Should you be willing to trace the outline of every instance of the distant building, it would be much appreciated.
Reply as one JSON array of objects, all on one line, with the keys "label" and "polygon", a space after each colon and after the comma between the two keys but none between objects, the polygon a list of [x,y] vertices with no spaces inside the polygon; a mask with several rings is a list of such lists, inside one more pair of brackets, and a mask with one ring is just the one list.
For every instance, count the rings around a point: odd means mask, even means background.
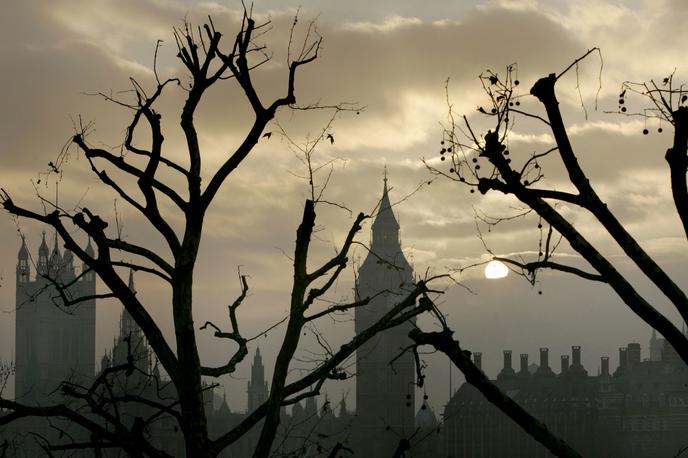
[{"label": "distant building", "polygon": [[[38,404],[48,399],[57,387],[65,380],[79,381],[92,379],[95,372],[95,299],[89,299],[70,306],[65,306],[60,292],[56,285],[61,285],[62,293],[70,300],[85,297],[92,297],[95,293],[95,276],[83,266],[78,278],[73,261],[73,254],[67,250],[61,255],[56,235],[52,250],[48,249],[44,234],[38,253],[35,277],[32,277],[30,256],[23,237],[19,252],[16,273],[15,378],[15,400],[28,404]],[[93,253],[90,241],[87,250]]]},{"label": "distant building", "polygon": [[[145,401],[117,402],[117,409],[108,401],[108,413],[116,417],[130,429],[140,428],[148,439],[157,447],[177,457],[184,454],[184,441],[175,419],[168,415],[153,415],[158,413],[157,409],[145,404],[146,400],[164,404],[177,397],[177,392],[169,379],[161,376],[157,363],[153,363],[153,357],[142,330],[127,311],[123,309],[120,316],[119,332],[114,339],[112,349],[101,358],[100,375],[109,370],[113,370],[107,378],[109,386],[99,385],[99,393],[104,400],[127,396]],[[100,452],[105,456],[120,457],[120,449],[109,450]],[[212,409],[212,393],[210,389],[205,396],[207,410]],[[133,272],[129,271],[128,288],[135,293]],[[114,368],[130,365],[126,370],[115,370]],[[148,422],[152,417],[156,420]]]},{"label": "distant building", "polygon": [[[75,266],[73,254],[67,249],[61,254],[56,234],[52,249],[48,248],[44,233],[36,258],[31,257],[23,236],[16,269],[15,376],[15,400],[27,405],[46,405],[62,402],[66,399],[59,388],[63,382],[68,381],[76,385],[89,386],[95,373],[95,275],[84,266]],[[7,439],[13,456],[35,456],[42,454],[34,437],[41,437],[52,440],[59,435],[69,435],[73,440],[86,439],[82,429],[59,419],[48,420],[37,417],[28,417],[0,429],[0,441]],[[86,251],[93,256],[93,249],[89,241]],[[65,303],[64,297],[68,302],[86,298],[71,305]],[[35,276],[31,269],[35,264]],[[26,436],[29,431],[35,436]]]},{"label": "distant building", "polygon": [[[66,314],[47,277],[69,283],[68,297],[86,297],[95,295],[95,276],[84,267],[80,276],[75,276],[71,252],[60,253],[56,243],[50,255],[44,236],[39,252],[36,280],[31,281],[28,250],[22,241],[17,270],[17,400],[34,403],[45,400],[48,393],[66,379],[83,376],[90,384],[96,375],[110,370],[108,392],[102,392],[103,399],[131,396],[158,402],[177,398],[173,385],[159,370],[142,331],[127,311],[123,309],[119,322],[119,331],[110,350],[103,354],[99,371],[95,371],[95,300],[87,300]],[[434,457],[438,449],[439,423],[426,401],[415,416],[415,361],[410,353],[399,356],[411,342],[408,337],[412,322],[379,334],[358,350],[356,357],[356,412],[348,411],[345,397],[335,405],[326,397],[320,408],[314,396],[293,405],[289,414],[283,407],[273,454],[280,457],[327,456],[337,443],[361,456],[391,456],[401,438],[412,438],[412,457]],[[399,235],[399,224],[392,210],[385,176],[382,196],[377,217],[373,223],[370,252],[360,267],[356,287],[356,298],[374,297],[369,304],[355,310],[355,332],[362,333],[393,307],[414,285],[412,268],[402,253]],[[237,425],[268,399],[269,389],[260,349],[256,349],[246,390],[248,413],[232,412],[224,394],[218,409],[213,407],[213,391],[209,388],[205,394],[209,433],[213,438]],[[170,416],[152,416],[154,411],[144,402],[119,402],[117,414],[128,428],[140,427],[153,444],[174,456],[181,456],[184,452],[183,436]],[[259,423],[220,455],[242,458],[252,456],[263,423]],[[101,451],[104,456],[119,456],[117,448]],[[35,430],[25,422],[18,426],[18,431]],[[129,288],[135,292],[133,273],[129,273]],[[125,370],[115,369],[130,363],[134,366]],[[111,402],[104,408],[115,413]],[[92,255],[93,249],[89,241],[87,252]]]},{"label": "distant building", "polygon": [[259,347],[254,356],[253,364],[251,370],[251,378],[248,382],[248,387],[247,391],[248,395],[248,400],[247,404],[249,413],[251,412],[268,400],[268,385],[264,375],[264,368]]},{"label": "distant building", "polygon": [[[411,436],[415,429],[414,419],[415,401],[415,364],[413,356],[409,351],[398,357],[411,343],[408,333],[416,320],[412,320],[407,324],[391,329],[377,335],[359,348],[356,353],[356,419],[352,444],[358,453],[363,453],[367,456],[391,456],[398,444],[400,438]],[[372,225],[372,237],[369,253],[359,269],[355,296],[359,300],[368,297],[373,298],[368,305],[355,309],[355,329],[357,334],[364,332],[403,298],[414,286],[413,271],[402,251],[399,234],[400,227],[392,210],[385,176],[382,196],[377,216]]]},{"label": "distant building", "polygon": [[[598,375],[590,376],[581,363],[581,347],[573,346],[570,366],[569,355],[562,355],[560,373],[555,373],[549,365],[547,348],[540,348],[540,363],[534,372],[529,370],[527,354],[521,354],[519,372],[513,370],[510,351],[504,351],[504,365],[494,382],[507,394],[585,457],[625,457],[648,458],[676,456],[680,448],[688,445],[688,369],[671,346],[664,342],[659,358],[655,353],[659,340],[654,332],[650,344],[650,359],[641,362],[641,344],[631,343],[619,350],[620,363],[614,374],[610,373],[608,357],[602,357]],[[464,383],[445,407],[442,448],[444,457],[550,457],[549,452],[488,401],[471,385]]]},{"label": "distant building", "polygon": [[[408,335],[412,322],[376,336],[358,350],[356,356],[356,412],[349,412],[344,398],[335,406],[326,398],[320,408],[315,397],[308,397],[304,404],[298,402],[292,406],[291,413],[283,412],[273,455],[282,457],[327,456],[338,442],[359,456],[381,457],[392,456],[401,438],[412,438],[411,457],[434,457],[439,449],[439,423],[426,401],[415,416],[415,363],[412,355],[407,353],[397,358],[411,342]],[[399,225],[391,207],[386,176],[379,210],[372,227],[372,239],[369,253],[359,269],[356,287],[356,299],[375,296],[368,305],[355,309],[355,330],[357,334],[363,332],[393,307],[414,285],[412,268],[402,253],[399,235]],[[258,349],[254,356],[247,392],[249,413],[268,398],[268,385],[265,379],[262,358]],[[260,430],[255,426],[247,435],[228,449],[228,456],[250,457]],[[225,426],[237,423],[244,417],[240,414],[226,420],[215,410],[212,423]],[[223,407],[224,415],[228,415],[229,409]]]}]

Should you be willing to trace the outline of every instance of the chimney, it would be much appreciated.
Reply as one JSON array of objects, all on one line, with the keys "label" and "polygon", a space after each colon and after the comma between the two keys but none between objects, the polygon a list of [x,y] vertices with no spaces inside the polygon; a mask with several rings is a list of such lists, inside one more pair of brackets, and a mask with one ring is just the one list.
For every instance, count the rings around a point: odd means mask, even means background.
[{"label": "chimney", "polygon": [[542,376],[551,377],[555,375],[549,365],[548,358],[548,353],[549,349],[546,347],[542,347],[540,350],[540,364],[535,373],[538,376]]},{"label": "chimney", "polygon": [[620,348],[619,349],[619,363],[618,370],[621,371],[625,371],[627,367],[627,349],[626,347],[622,347]]},{"label": "chimney", "polygon": [[509,350],[503,350],[503,367],[497,376],[497,380],[503,381],[511,378],[515,376],[516,374],[512,366],[512,352]]},{"label": "chimney", "polygon": [[504,360],[503,368],[506,370],[511,370],[512,368],[512,352],[509,350],[504,350],[503,353],[503,362]]},{"label": "chimney", "polygon": [[524,353],[523,353],[521,354],[520,355],[520,369],[519,374],[524,375],[529,375],[528,368],[528,354]]},{"label": "chimney", "polygon": [[635,367],[640,364],[641,356],[641,348],[639,343],[629,343],[627,347],[627,355],[626,353],[627,361],[627,365],[629,369]]},{"label": "chimney", "polygon": [[543,347],[541,348],[540,349],[540,369],[549,368],[548,359],[548,349],[547,347]]},{"label": "chimney", "polygon": [[474,364],[478,369],[482,371],[481,363],[482,359],[482,353],[480,352],[473,352],[473,362]]},{"label": "chimney", "polygon": [[577,367],[581,365],[581,347],[579,346],[572,346],[572,365]]},{"label": "chimney", "polygon": [[565,374],[568,371],[569,367],[569,355],[561,355],[561,374]]},{"label": "chimney", "polygon": [[601,375],[605,376],[609,376],[609,357],[605,356],[604,356],[602,357],[601,358]]}]

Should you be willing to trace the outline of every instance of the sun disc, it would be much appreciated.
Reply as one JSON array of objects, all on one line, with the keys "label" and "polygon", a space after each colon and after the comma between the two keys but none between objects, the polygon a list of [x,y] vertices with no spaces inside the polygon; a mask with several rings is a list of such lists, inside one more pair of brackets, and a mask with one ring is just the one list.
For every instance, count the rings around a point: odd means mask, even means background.
[{"label": "sun disc", "polygon": [[508,267],[502,262],[497,260],[493,260],[488,263],[485,267],[484,272],[486,279],[496,279],[503,278],[507,276],[509,271]]}]

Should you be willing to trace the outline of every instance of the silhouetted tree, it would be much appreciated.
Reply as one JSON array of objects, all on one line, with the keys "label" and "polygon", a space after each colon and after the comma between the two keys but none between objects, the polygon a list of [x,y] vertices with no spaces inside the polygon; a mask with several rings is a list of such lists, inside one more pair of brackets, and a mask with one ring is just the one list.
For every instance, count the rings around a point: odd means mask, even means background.
[{"label": "silhouetted tree", "polygon": [[[574,225],[558,204],[564,203],[591,215],[624,252],[626,257],[669,299],[684,321],[688,321],[688,300],[685,293],[642,247],[599,196],[579,162],[579,156],[571,144],[555,92],[555,85],[559,79],[598,49],[594,47],[558,74],[553,73],[535,82],[529,92],[544,108],[544,115],[523,110],[521,103],[529,95],[519,93],[519,82],[515,77],[515,66],[509,66],[502,77],[490,70],[481,76],[482,86],[488,98],[487,108],[479,106],[478,111],[493,127],[481,136],[466,115],[459,118],[449,109],[449,125],[445,129],[440,152],[442,168],[426,164],[432,173],[446,177],[483,194],[494,191],[513,196],[526,206],[523,212],[508,218],[492,218],[479,216],[480,222],[492,227],[507,220],[524,217],[533,212],[539,216],[540,243],[535,259],[493,256],[535,285],[539,270],[550,269],[565,272],[587,280],[608,284],[634,313],[663,335],[684,361],[688,363],[688,340],[681,330],[653,305],[653,301],[641,293],[630,277],[624,275],[615,266],[610,257],[601,252]],[[671,74],[660,83],[623,83],[619,97],[620,114],[658,118],[674,129],[673,143],[664,156],[669,168],[671,190],[679,219],[688,235],[688,195],[686,181],[688,161],[688,93],[682,86],[676,87]],[[470,360],[445,324],[441,332],[428,333],[416,330],[410,335],[418,345],[430,345],[446,354],[464,374],[468,383],[475,385],[488,399],[513,419],[527,432],[559,456],[573,456],[570,450],[563,449],[546,434],[542,436],[542,425],[489,382]],[[514,154],[507,147],[509,135],[517,119],[525,117],[534,119],[544,124],[554,137],[554,143],[550,148],[525,157]],[[566,172],[574,192],[560,191],[543,185],[541,164],[544,158],[556,158]],[[589,265],[585,267],[561,262],[554,254],[561,240],[565,240]],[[629,113],[626,101],[631,94],[641,95],[651,106],[637,113]]]},{"label": "silhouetted tree", "polygon": [[[291,40],[284,95],[266,103],[252,83],[255,70],[270,59],[267,49],[254,40],[269,29],[269,23],[258,24],[245,10],[241,26],[229,48],[223,49],[223,36],[210,21],[196,30],[187,24],[174,32],[179,58],[188,73],[188,84],[178,79],[159,80],[150,93],[133,79],[133,104],[103,94],[106,99],[132,110],[133,118],[126,131],[123,148],[110,150],[97,147],[89,140],[91,125],[81,126],[71,139],[102,183],[138,212],[167,244],[162,252],[146,245],[124,240],[103,216],[87,208],[68,211],[53,202],[41,201],[51,209],[42,213],[14,200],[3,188],[0,203],[9,214],[51,226],[63,241],[65,247],[87,266],[81,275],[94,271],[106,291],[96,297],[118,299],[140,328],[178,394],[176,400],[149,399],[133,395],[117,395],[110,390],[113,377],[131,374],[138,370],[131,359],[103,370],[90,387],[65,381],[60,390],[67,401],[48,405],[30,405],[0,397],[0,426],[27,417],[59,418],[83,428],[93,440],[79,443],[70,440],[45,445],[46,450],[69,450],[119,448],[132,456],[165,456],[146,434],[146,426],[162,417],[172,420],[183,434],[186,457],[215,456],[262,421],[260,437],[254,456],[265,457],[270,453],[280,419],[280,408],[317,394],[326,380],[347,378],[343,364],[368,339],[433,307],[425,281],[418,281],[398,303],[377,322],[320,361],[314,369],[304,375],[288,379],[290,365],[306,325],[337,312],[343,312],[370,302],[370,296],[349,304],[333,305],[314,311],[312,305],[327,292],[349,263],[349,251],[367,215],[357,215],[336,255],[320,266],[309,268],[308,257],[320,194],[314,192],[305,203],[293,253],[293,283],[285,332],[273,370],[268,400],[246,416],[240,423],[213,438],[209,437],[202,378],[232,374],[247,354],[248,338],[242,334],[237,312],[250,289],[245,275],[240,277],[241,293],[228,308],[228,326],[207,322],[200,329],[213,329],[216,337],[234,342],[236,348],[221,366],[207,366],[201,360],[193,317],[194,306],[193,287],[194,273],[206,215],[223,184],[242,163],[262,137],[270,138],[264,129],[280,108],[298,108],[294,84],[299,68],[317,59],[322,40],[310,25],[304,42],[294,54]],[[226,80],[239,86],[250,105],[254,119],[242,142],[207,179],[201,180],[202,152],[193,115],[211,87]],[[122,273],[127,268],[157,277],[170,289],[175,343],[168,343],[145,303],[128,286]],[[168,87],[178,84],[187,92],[180,119],[186,146],[184,163],[173,160],[166,153],[161,116],[154,106]],[[117,413],[120,403],[139,403],[150,409],[150,416],[127,423]],[[55,278],[50,279],[61,294],[62,305],[69,308],[88,298],[71,298]],[[95,244],[95,253],[85,248],[86,237]],[[142,146],[138,136],[148,135],[149,146]],[[59,172],[63,157],[50,166]],[[161,199],[174,209],[162,211]],[[180,228],[170,222],[182,220]]]}]

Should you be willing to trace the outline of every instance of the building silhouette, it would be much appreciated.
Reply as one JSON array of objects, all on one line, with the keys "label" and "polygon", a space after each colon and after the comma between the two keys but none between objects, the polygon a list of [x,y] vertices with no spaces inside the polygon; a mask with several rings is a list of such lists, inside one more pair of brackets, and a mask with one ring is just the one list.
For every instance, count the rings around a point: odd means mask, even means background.
[{"label": "building silhouette", "polygon": [[[411,343],[408,334],[413,322],[376,335],[356,352],[356,412],[348,411],[345,396],[335,404],[327,398],[310,397],[293,405],[290,412],[282,410],[280,426],[272,455],[281,457],[328,456],[338,442],[357,456],[392,456],[401,439],[414,437],[410,457],[434,457],[439,447],[438,422],[433,412],[425,402],[415,416],[415,361],[410,353],[399,356]],[[374,297],[366,306],[355,308],[355,331],[360,334],[373,324],[405,296],[405,291],[412,289],[414,282],[412,269],[402,252],[399,234],[400,226],[393,212],[385,176],[378,213],[372,225],[370,251],[358,271],[355,293],[358,300],[368,297]],[[249,413],[268,398],[268,390],[261,354],[258,348],[254,354],[250,380],[247,384],[247,404]],[[259,434],[259,425],[225,451],[226,456],[250,457]],[[223,397],[223,404],[209,416],[209,423],[225,427],[240,423],[245,414],[232,413]],[[317,406],[319,398],[323,405]]]},{"label": "building silhouette", "polygon": [[247,401],[248,411],[251,412],[264,403],[268,397],[268,385],[265,379],[263,363],[259,348],[257,348],[255,353],[251,370],[251,379],[248,381],[247,386],[248,399]]},{"label": "building silhouette", "polygon": [[[171,381],[161,375],[158,365],[153,359],[153,354],[148,345],[143,332],[130,314],[123,307],[119,322],[119,333],[113,338],[113,347],[102,356],[99,376],[109,371],[108,386],[102,385],[98,386],[99,395],[105,405],[106,412],[116,418],[131,430],[140,429],[145,437],[158,448],[174,456],[184,456],[184,441],[175,420],[170,415],[160,415],[158,410],[145,403],[134,400],[130,402],[113,401],[119,398],[142,399],[164,404],[177,398],[177,393]],[[100,453],[105,456],[119,457],[122,453],[117,449],[104,449]],[[129,270],[128,288],[135,293],[133,270]],[[207,397],[206,404],[210,403],[211,399]]]},{"label": "building silhouette", "polygon": [[[508,395],[585,457],[628,457],[643,458],[676,456],[680,449],[688,445],[688,369],[673,348],[653,333],[649,343],[650,357],[641,362],[641,347],[639,343],[631,343],[619,349],[619,366],[610,374],[609,357],[601,356],[598,374],[590,376],[581,363],[581,348],[573,345],[571,355],[561,355],[561,365],[558,374],[550,367],[547,348],[540,348],[539,364],[534,367],[528,365],[528,354],[520,354],[520,369],[516,372],[512,366],[511,351],[504,351],[504,365],[494,382]],[[464,383],[445,406],[442,445],[442,457],[550,457],[550,453],[488,401],[471,385]],[[474,354],[474,363],[480,367],[480,360]]]},{"label": "building silhouette", "polygon": [[[107,370],[109,383],[99,388],[104,398],[136,397],[155,401],[176,399],[173,384],[160,372],[142,331],[126,310],[121,313],[118,332],[111,347],[100,359],[100,369],[95,369],[95,300],[86,300],[65,311],[54,283],[68,285],[64,292],[71,298],[95,296],[95,277],[82,266],[80,276],[75,273],[71,252],[60,253],[56,239],[52,253],[48,249],[44,236],[38,255],[36,280],[31,279],[29,253],[23,240],[17,267],[17,400],[30,403],[49,401],[48,394],[66,380],[82,380],[85,387]],[[361,456],[392,456],[401,439],[413,436],[418,422],[423,441],[412,456],[434,456],[437,448],[437,418],[425,403],[415,416],[415,361],[409,352],[399,356],[411,342],[407,336],[413,321],[376,336],[357,351],[356,358],[356,413],[348,410],[345,397],[337,401],[312,397],[293,405],[289,413],[284,407],[273,455],[282,457],[325,456],[339,443]],[[372,296],[370,303],[355,310],[355,333],[362,333],[399,302],[414,285],[412,268],[402,253],[399,234],[400,226],[392,210],[386,175],[379,210],[372,226],[370,252],[359,268],[355,291],[357,300]],[[176,457],[184,454],[183,436],[171,417],[155,416],[153,408],[141,402],[105,403],[128,428],[141,428],[143,434],[155,445]],[[256,348],[246,389],[247,413],[231,411],[225,393],[217,408],[213,405],[213,390],[208,389],[205,396],[210,436],[215,436],[238,424],[268,399],[268,384],[260,350]],[[260,432],[261,422],[220,455],[245,458],[251,456]],[[17,430],[35,430],[40,419],[35,422],[21,422]],[[104,456],[120,456],[117,448],[100,451]],[[129,288],[135,292],[134,276],[129,271]],[[87,252],[92,255],[93,249],[89,241]]]},{"label": "building silhouette", "polygon": [[[57,235],[55,235],[53,249],[49,251],[44,232],[37,259],[35,277],[31,270],[32,260],[23,237],[19,252],[16,273],[15,376],[15,399],[27,404],[39,404],[59,394],[53,392],[65,380],[78,382],[92,378],[95,372],[95,299],[90,299],[66,306],[62,294],[69,301],[79,298],[92,297],[95,293],[95,275],[82,266],[78,275],[74,263],[73,254],[67,250],[62,254],[59,249]],[[87,250],[94,254],[89,240]]]},{"label": "building silhouette", "polygon": [[[376,335],[356,351],[356,420],[352,442],[369,456],[391,456],[401,438],[408,437],[414,432],[415,388],[415,360],[409,351],[399,356],[411,343],[408,333],[416,320],[412,320],[407,324],[396,327]],[[361,334],[404,298],[405,292],[413,288],[414,282],[412,269],[402,251],[399,233],[400,227],[391,206],[386,173],[378,213],[372,225],[370,251],[358,270],[358,279],[355,292],[357,300],[372,297],[371,303],[355,309],[355,334]]]},{"label": "building silhouette", "polygon": [[[59,389],[65,381],[75,385],[89,385],[95,373],[95,275],[84,266],[75,266],[73,254],[68,250],[61,252],[55,235],[53,247],[49,249],[44,231],[36,257],[31,256],[23,236],[18,256],[16,270],[15,373],[15,400],[27,405],[48,405],[69,401]],[[56,440],[61,435],[77,440],[86,438],[82,430],[74,425],[59,419],[48,420],[40,417],[27,417],[0,429],[0,440],[7,439],[14,456],[37,456],[42,454],[36,440],[27,439],[27,433],[49,440]],[[86,249],[89,254],[94,255],[90,240]]]}]

